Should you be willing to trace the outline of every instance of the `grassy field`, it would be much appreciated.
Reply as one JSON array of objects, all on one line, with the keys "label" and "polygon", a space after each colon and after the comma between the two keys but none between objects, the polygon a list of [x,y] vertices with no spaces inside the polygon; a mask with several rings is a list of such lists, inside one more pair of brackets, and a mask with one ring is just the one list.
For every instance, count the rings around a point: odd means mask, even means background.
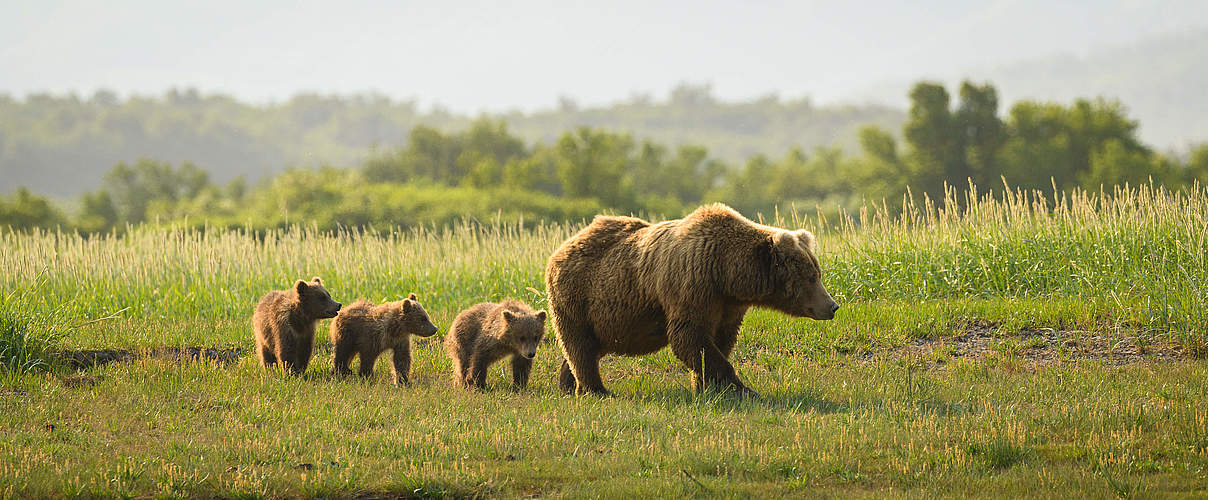
[{"label": "grassy field", "polygon": [[[423,231],[322,234],[302,229],[267,233],[139,227],[117,235],[86,238],[62,233],[0,234],[0,496],[221,496],[246,497],[390,495],[403,497],[560,496],[564,497],[837,495],[842,496],[1208,496],[1208,220],[1208,192],[1174,194],[1143,187],[1128,191],[1048,197],[1034,195],[968,202],[963,210],[938,210],[923,202],[892,218],[875,209],[836,222],[792,212],[769,222],[816,231],[828,289],[843,306],[836,321],[815,323],[761,310],[749,314],[733,357],[741,376],[765,398],[752,402],[690,392],[690,378],[669,351],[642,358],[607,358],[603,369],[616,398],[563,397],[553,381],[559,353],[555,340],[542,347],[529,391],[510,391],[498,366],[484,394],[454,390],[439,337],[417,341],[411,388],[392,388],[384,359],[374,381],[332,379],[325,335],[307,377],[295,380],[260,369],[248,355],[232,363],[180,362],[151,357],[74,372],[53,361],[63,349],[130,349],[138,352],[168,346],[252,347],[249,318],[259,295],[319,275],[337,300],[394,300],[415,291],[443,333],[458,310],[479,301],[515,297],[544,308],[542,269],[552,248],[582,225],[463,227]],[[973,330],[992,332],[986,352],[967,356],[954,347]],[[1058,340],[1043,346],[1028,335],[1039,330]],[[1036,362],[1035,351],[1054,350],[1047,363]],[[1119,363],[1116,350],[1139,354]]]}]

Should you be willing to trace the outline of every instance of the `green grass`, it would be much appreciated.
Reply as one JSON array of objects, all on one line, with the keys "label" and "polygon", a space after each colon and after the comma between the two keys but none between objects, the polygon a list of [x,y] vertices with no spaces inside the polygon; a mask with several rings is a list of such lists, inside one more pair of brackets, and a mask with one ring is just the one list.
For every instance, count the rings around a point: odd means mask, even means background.
[{"label": "green grass", "polygon": [[[836,321],[814,322],[759,309],[749,314],[733,357],[741,376],[765,398],[741,402],[719,394],[693,394],[681,363],[666,350],[643,358],[606,358],[603,371],[615,398],[565,397],[554,388],[558,349],[554,340],[541,347],[530,391],[511,392],[498,365],[484,394],[455,390],[439,338],[416,340],[412,387],[399,389],[386,383],[386,358],[373,382],[332,379],[324,329],[311,371],[301,380],[262,370],[250,356],[228,366],[147,359],[71,373],[46,361],[57,348],[144,348],[193,345],[251,347],[250,316],[257,298],[296,279],[321,275],[336,300],[389,300],[415,292],[444,332],[458,311],[478,301],[515,297],[544,308],[542,277],[545,258],[580,225],[460,227],[402,232],[320,233],[302,228],[267,232],[137,227],[108,238],[41,232],[0,234],[0,347],[7,346],[0,370],[0,497],[185,496],[249,497],[390,495],[420,497],[564,495],[569,497],[838,495],[843,496],[1203,496],[1208,494],[1208,336],[1207,192],[1169,193],[1144,187],[1102,195],[1073,194],[1056,200],[1017,195],[1002,201],[979,200],[958,211],[907,205],[906,215],[894,218],[874,209],[837,222],[790,213],[775,223],[817,232],[826,285],[844,306]],[[1128,337],[1140,346],[1179,346],[1190,360],[1111,366],[1090,361],[1037,367],[1018,354],[1041,345],[1011,333],[1048,327],[1068,336]],[[868,353],[927,339],[945,340],[990,323],[1001,336],[984,359],[868,358]]]},{"label": "green grass", "polygon": [[488,393],[465,393],[448,385],[444,359],[431,349],[422,353],[414,388],[394,389],[381,374],[372,384],[323,376],[327,361],[303,380],[265,372],[248,359],[226,368],[204,363],[181,365],[152,361],[107,366],[93,371],[95,385],[63,384],[51,379],[31,383],[27,394],[1,398],[0,493],[13,496],[134,495],[239,496],[350,495],[360,491],[425,496],[628,496],[632,495],[727,496],[831,493],[918,496],[1029,495],[1060,496],[1074,492],[1106,499],[1120,484],[1147,496],[1208,493],[1204,393],[1208,369],[1204,363],[1144,365],[1115,369],[1094,365],[1019,372],[977,363],[959,363],[950,369],[923,371],[898,362],[825,366],[790,356],[740,362],[739,369],[765,396],[760,402],[743,402],[716,395],[694,395],[680,369],[657,369],[648,362],[616,359],[605,364],[605,372],[619,396],[607,399],[563,397],[552,382],[553,356],[543,356],[530,391],[512,392],[500,370],[493,370]]},{"label": "green grass", "polygon": [[[781,225],[806,227],[818,232],[826,285],[844,306],[984,301],[1019,322],[1053,322],[1055,315],[1044,308],[1017,305],[1057,303],[1062,315],[1108,327],[1124,327],[1174,339],[1201,356],[1208,354],[1208,192],[1173,193],[1145,188],[1108,195],[1071,194],[1054,201],[1035,195],[976,201],[962,210],[907,207],[906,215],[894,218],[874,210],[836,222],[791,215]],[[304,229],[255,233],[221,230],[135,228],[122,236],[86,238],[65,233],[1,233],[0,284],[6,290],[31,289],[34,276],[45,276],[24,307],[59,311],[75,319],[99,318],[118,312],[137,323],[162,321],[169,330],[178,317],[213,321],[221,330],[248,316],[257,299],[268,290],[285,288],[296,279],[321,275],[336,300],[388,300],[416,292],[438,323],[447,324],[459,310],[476,302],[511,296],[543,306],[543,266],[552,249],[580,226],[543,225],[532,228],[466,225],[438,230],[367,233],[318,233]],[[176,332],[146,338],[151,345],[178,340]],[[814,327],[787,320],[780,326],[801,334]],[[85,336],[75,340],[103,344],[109,341]],[[928,333],[927,325],[914,330],[915,336]]]},{"label": "green grass", "polygon": [[63,347],[64,339],[76,333],[76,326],[63,316],[59,309],[42,309],[26,307],[31,301],[31,294],[38,286],[42,277],[34,278],[33,288],[19,287],[0,296],[0,383],[10,384],[24,375],[53,369],[59,366],[56,354]]}]

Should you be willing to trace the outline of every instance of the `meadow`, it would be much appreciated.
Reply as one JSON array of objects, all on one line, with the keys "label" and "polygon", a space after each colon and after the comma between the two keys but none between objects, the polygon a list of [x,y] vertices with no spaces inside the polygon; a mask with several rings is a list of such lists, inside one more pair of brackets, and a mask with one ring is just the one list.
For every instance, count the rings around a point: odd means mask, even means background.
[{"label": "meadow", "polygon": [[[758,309],[747,316],[733,360],[742,378],[764,398],[752,401],[692,392],[688,374],[667,350],[644,358],[607,358],[602,369],[615,398],[562,396],[554,380],[560,352],[553,336],[541,347],[529,390],[513,391],[497,365],[485,393],[454,390],[440,339],[458,310],[480,301],[514,297],[544,308],[542,275],[546,256],[582,224],[466,223],[455,227],[323,232],[303,227],[266,231],[138,226],[107,235],[36,231],[0,233],[0,496],[446,497],[803,496],[1208,496],[1208,219],[1208,192],[1198,187],[1174,193],[1144,185],[1104,193],[1009,193],[904,203],[900,211],[873,206],[839,219],[788,207],[763,222],[816,232],[826,286],[843,307],[835,321],[816,322]],[[298,380],[260,369],[251,353],[250,311],[262,293],[320,275],[336,300],[396,300],[415,291],[442,333],[416,342],[411,388],[391,387],[384,358],[373,381],[332,378],[324,322],[308,375]],[[184,346],[236,348],[245,354],[234,362],[183,362],[153,356],[76,371],[55,360],[67,349],[127,349],[137,353]],[[989,336],[984,352],[963,353],[958,346],[973,330]]]}]

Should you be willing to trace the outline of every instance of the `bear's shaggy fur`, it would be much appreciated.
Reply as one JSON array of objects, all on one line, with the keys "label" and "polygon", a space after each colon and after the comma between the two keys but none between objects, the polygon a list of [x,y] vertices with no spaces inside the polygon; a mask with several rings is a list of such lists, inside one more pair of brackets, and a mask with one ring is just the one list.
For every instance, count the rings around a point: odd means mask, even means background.
[{"label": "bear's shaggy fur", "polygon": [[814,254],[814,236],[805,230],[789,231],[754,223],[723,204],[701,207],[685,218],[653,224],[634,217],[597,216],[592,223],[563,243],[549,259],[546,274],[547,292],[556,333],[560,339],[565,357],[559,376],[563,391],[607,394],[599,373],[599,359],[606,354],[637,355],[652,353],[670,344],[675,355],[691,370],[697,391],[707,386],[736,390],[740,395],[757,396],[740,381],[728,359],[735,344],[744,315],[751,306],[769,307],[794,316],[831,320],[838,307],[822,285],[820,266]]},{"label": "bear's shaggy fur", "polygon": [[444,341],[453,364],[454,384],[465,387],[485,388],[487,371],[490,365],[505,356],[511,356],[513,383],[516,388],[526,387],[537,347],[545,333],[546,311],[536,311],[522,302],[509,299],[499,303],[480,303],[461,312],[455,319]]},{"label": "bear's shaggy fur", "polygon": [[350,364],[354,356],[360,355],[359,375],[363,377],[372,377],[375,361],[382,352],[388,349],[392,350],[394,383],[399,386],[408,384],[411,361],[411,335],[426,337],[434,335],[438,330],[413,293],[407,299],[377,305],[361,299],[342,310],[330,326],[330,337],[334,351],[334,372],[338,375],[351,374]]},{"label": "bear's shaggy fur", "polygon": [[258,302],[252,320],[256,344],[256,353],[262,365],[267,366],[280,362],[286,370],[295,375],[304,373],[311,358],[316,324],[319,319],[335,317],[342,305],[332,299],[319,278],[315,276],[310,283],[298,280],[292,289],[283,291],[271,291]]}]

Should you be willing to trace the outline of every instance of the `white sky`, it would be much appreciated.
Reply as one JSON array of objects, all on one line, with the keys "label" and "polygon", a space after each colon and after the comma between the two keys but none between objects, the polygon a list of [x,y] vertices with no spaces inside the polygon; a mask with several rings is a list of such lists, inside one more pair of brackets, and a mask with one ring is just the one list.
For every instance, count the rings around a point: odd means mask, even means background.
[{"label": "white sky", "polygon": [[550,1],[546,2],[235,2],[0,0],[0,90],[19,97],[34,91],[91,93],[100,86],[128,94],[158,94],[171,87],[193,87],[257,102],[285,99],[301,91],[346,93],[374,90],[396,98],[414,98],[426,105],[438,103],[461,113],[552,107],[562,94],[586,104],[605,104],[642,92],[662,96],[679,82],[710,83],[721,98],[740,99],[775,93],[785,97],[811,96],[818,102],[839,101],[884,81],[917,78],[1060,53],[1080,54],[1094,48],[1207,25],[1208,0],[998,1],[976,2],[941,0],[890,2],[757,1],[711,2]]}]

